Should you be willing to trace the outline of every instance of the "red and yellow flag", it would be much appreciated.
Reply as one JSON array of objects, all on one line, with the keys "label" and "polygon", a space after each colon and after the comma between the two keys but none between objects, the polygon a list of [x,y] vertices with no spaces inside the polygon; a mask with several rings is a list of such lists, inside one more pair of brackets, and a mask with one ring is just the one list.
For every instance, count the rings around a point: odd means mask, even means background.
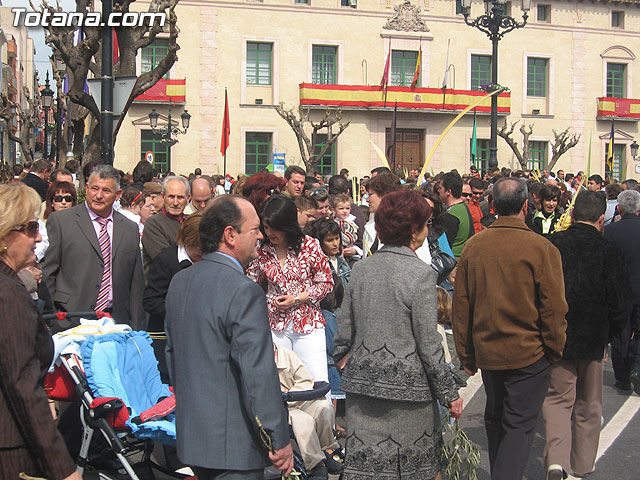
[{"label": "red and yellow flag", "polygon": [[422,58],[421,44],[420,47],[418,54],[414,76],[411,86],[411,88],[415,88],[417,84],[420,73],[421,65],[421,56]]}]

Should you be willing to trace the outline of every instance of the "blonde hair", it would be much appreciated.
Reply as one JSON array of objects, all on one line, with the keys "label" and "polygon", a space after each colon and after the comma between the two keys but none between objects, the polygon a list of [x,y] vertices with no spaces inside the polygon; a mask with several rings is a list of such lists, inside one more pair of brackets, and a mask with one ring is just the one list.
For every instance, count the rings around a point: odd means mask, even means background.
[{"label": "blonde hair", "polygon": [[438,316],[437,320],[439,324],[444,324],[450,322],[452,310],[452,301],[450,296],[448,292],[441,286],[436,287],[437,292]]},{"label": "blonde hair", "polygon": [[0,185],[0,248],[5,246],[4,239],[12,230],[16,226],[24,224],[29,221],[32,217],[39,214],[41,207],[41,199],[37,192],[22,182],[12,182],[14,183]]}]

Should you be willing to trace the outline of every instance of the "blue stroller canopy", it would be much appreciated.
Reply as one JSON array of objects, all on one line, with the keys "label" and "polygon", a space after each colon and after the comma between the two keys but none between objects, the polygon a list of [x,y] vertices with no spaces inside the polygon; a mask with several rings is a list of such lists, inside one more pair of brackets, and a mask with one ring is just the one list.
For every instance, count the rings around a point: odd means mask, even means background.
[{"label": "blue stroller canopy", "polygon": [[136,438],[146,438],[165,444],[174,445],[176,437],[175,418],[174,414],[169,414],[161,420],[149,421],[140,425],[130,422],[134,418],[155,405],[164,398],[173,395],[167,386],[161,382],[156,360],[148,332],[137,331],[91,336],[83,345],[81,351],[87,381],[95,397],[116,397],[121,399],[128,408],[130,415],[126,423]]}]

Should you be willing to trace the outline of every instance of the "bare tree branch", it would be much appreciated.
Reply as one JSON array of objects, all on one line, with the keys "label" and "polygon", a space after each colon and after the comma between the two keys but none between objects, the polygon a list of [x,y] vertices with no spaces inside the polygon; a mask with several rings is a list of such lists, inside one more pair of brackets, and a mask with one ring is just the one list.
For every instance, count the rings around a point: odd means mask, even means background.
[{"label": "bare tree branch", "polygon": [[[340,109],[327,109],[324,115],[319,121],[315,122],[310,119],[310,110],[299,105],[297,115],[294,108],[286,109],[282,101],[279,105],[275,106],[276,112],[287,122],[294,132],[296,136],[302,159],[308,173],[312,173],[322,158],[349,125],[351,120],[344,123],[342,122],[343,114]],[[318,143],[317,136],[321,134],[322,130],[326,130],[326,140],[320,150],[316,152],[315,147]],[[309,136],[305,130],[305,124],[308,123],[311,128],[311,136]],[[337,123],[338,131],[334,132],[333,128]]]},{"label": "bare tree branch", "polygon": [[552,157],[547,168],[551,171],[561,156],[569,150],[577,145],[581,137],[581,133],[570,133],[570,128],[568,128],[558,134],[555,130],[552,130],[555,138],[552,144]]},{"label": "bare tree branch", "polygon": [[[91,96],[84,91],[86,79],[90,71],[95,79],[101,77],[101,27],[84,27],[69,26],[57,27],[49,25],[45,28],[45,41],[66,64],[69,83],[67,114],[74,131],[74,154],[80,157],[84,148],[80,140],[83,136],[85,119],[92,125],[89,136],[89,143],[83,157],[83,162],[96,160],[99,152],[99,132],[100,110]],[[151,0],[148,9],[150,13],[166,13],[169,33],[169,52],[154,69],[139,76],[138,80],[122,114],[123,119],[134,98],[153,86],[171,69],[177,59],[177,40],[179,32],[175,10],[179,0]],[[156,18],[155,24],[135,27],[116,27],[119,50],[119,57],[113,69],[114,76],[136,75],[136,57],[138,50],[152,43],[165,29]],[[64,10],[57,0],[55,6],[50,5],[47,0],[42,0],[41,7],[35,8],[33,0],[28,0],[34,11],[48,10],[52,13]],[[94,4],[93,0],[76,0],[76,12],[93,11]],[[114,7],[114,11],[125,13],[129,12],[130,6],[135,0],[120,0]],[[82,41],[74,44],[80,29],[82,34]],[[116,142],[118,129],[113,134]],[[94,119],[87,119],[89,112]]]}]

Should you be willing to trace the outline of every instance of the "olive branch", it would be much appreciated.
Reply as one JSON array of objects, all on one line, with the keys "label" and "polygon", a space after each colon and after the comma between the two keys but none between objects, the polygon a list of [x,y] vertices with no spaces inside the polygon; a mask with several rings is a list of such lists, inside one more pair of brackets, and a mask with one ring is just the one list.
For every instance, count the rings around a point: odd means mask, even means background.
[{"label": "olive branch", "polygon": [[458,420],[451,425],[447,416],[447,421],[442,423],[444,423],[443,432],[449,438],[444,441],[441,458],[444,466],[443,473],[448,479],[455,480],[463,479],[468,480],[478,480],[477,471],[480,461],[480,456],[479,451],[474,442],[470,440],[466,434],[460,427]]},{"label": "olive branch", "polygon": [[[263,443],[270,453],[275,453],[275,449],[273,447],[271,437],[267,433],[263,427],[263,425],[258,416],[256,414],[255,419],[259,429],[260,437]],[[284,472],[281,472],[281,480],[296,480],[301,474],[293,469],[289,475],[285,475]]]}]

